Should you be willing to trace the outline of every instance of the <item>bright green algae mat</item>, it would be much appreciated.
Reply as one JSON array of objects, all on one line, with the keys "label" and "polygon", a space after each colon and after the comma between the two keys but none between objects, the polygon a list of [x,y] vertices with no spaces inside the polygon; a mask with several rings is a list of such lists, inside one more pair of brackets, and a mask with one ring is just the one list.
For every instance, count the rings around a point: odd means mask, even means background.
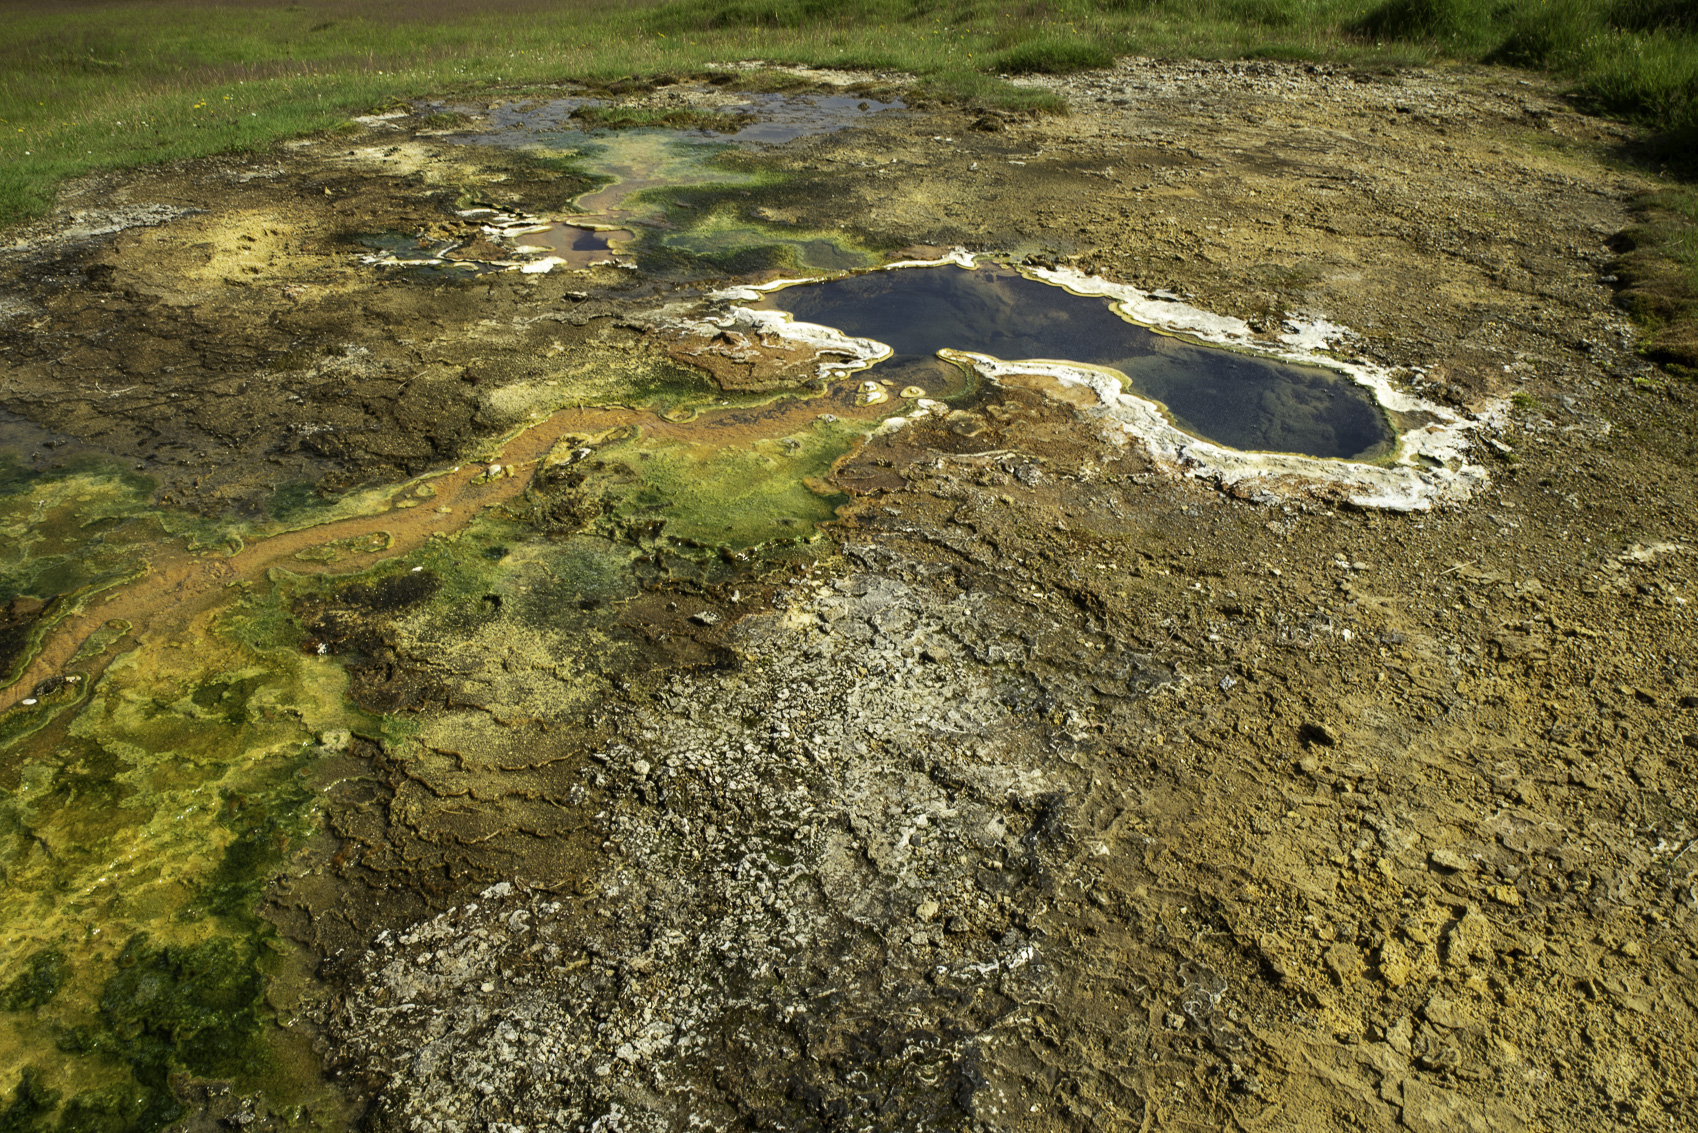
[{"label": "bright green algae mat", "polygon": [[[264,1084],[280,1101],[307,1100],[274,1072],[291,1059],[268,1027],[263,991],[281,953],[251,911],[269,874],[312,827],[303,773],[313,758],[315,730],[344,720],[341,672],[309,663],[276,641],[263,607],[239,599],[208,639],[133,641],[122,623],[102,627],[77,654],[64,678],[52,678],[27,704],[0,715],[0,1066],[1,1130],[151,1130],[175,1120],[180,1107],[167,1082],[178,1072]],[[223,541],[221,525],[153,507],[151,482],[97,456],[78,457],[46,472],[9,453],[0,455],[0,594],[9,609],[6,663],[12,678],[59,618],[144,575],[156,550]],[[87,681],[90,664],[126,642],[98,684]]]},{"label": "bright green algae mat", "polygon": [[212,633],[194,641],[145,639],[117,659],[69,719],[0,751],[0,867],[6,884],[0,894],[0,969],[12,975],[0,999],[0,1063],[27,1070],[4,1118],[8,1129],[44,1128],[58,1098],[60,1129],[158,1129],[179,1113],[168,1079],[178,1071],[266,1086],[276,1105],[297,1094],[273,1074],[281,1033],[266,1026],[265,979],[285,952],[251,911],[268,876],[313,828],[306,774],[317,751],[315,733],[347,726],[342,672],[278,643],[277,618],[260,599],[229,607]]},{"label": "bright green algae mat", "polygon": [[[807,540],[821,523],[830,519],[846,497],[822,486],[832,464],[866,428],[825,414],[812,423],[779,435],[721,441],[650,440],[637,433],[606,440],[589,467],[545,469],[532,496],[551,500],[542,507],[611,537],[636,540],[664,535],[678,551],[724,548],[736,551]],[[572,505],[562,510],[554,501],[569,495]]]}]

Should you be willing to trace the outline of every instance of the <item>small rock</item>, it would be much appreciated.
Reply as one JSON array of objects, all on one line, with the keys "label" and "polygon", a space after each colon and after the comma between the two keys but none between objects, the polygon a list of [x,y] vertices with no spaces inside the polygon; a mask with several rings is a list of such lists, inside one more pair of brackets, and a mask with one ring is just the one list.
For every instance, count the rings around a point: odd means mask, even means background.
[{"label": "small rock", "polygon": [[1340,942],[1327,949],[1324,955],[1324,963],[1341,986],[1347,986],[1359,978],[1366,967],[1361,952],[1353,945]]},{"label": "small rock", "polygon": [[1386,1028],[1386,1041],[1393,1051],[1407,1058],[1412,1052],[1413,1024],[1410,1016],[1404,1015]]},{"label": "small rock", "polygon": [[1429,859],[1432,865],[1447,872],[1456,873],[1473,871],[1474,862],[1454,849],[1442,848],[1430,852]]},{"label": "small rock", "polygon": [[1518,890],[1513,885],[1499,885],[1491,887],[1487,890],[1488,894],[1494,901],[1511,906],[1519,906],[1522,902],[1522,898]]},{"label": "small rock", "polygon": [[1392,988],[1401,988],[1407,983],[1412,972],[1412,965],[1403,947],[1394,940],[1388,938],[1379,950],[1378,967],[1382,979]]},{"label": "small rock", "polygon": [[1412,1133],[1453,1133],[1463,1130],[1485,1133],[1527,1133],[1528,1123],[1508,1104],[1491,1099],[1477,1101],[1455,1092],[1428,1084],[1412,1076],[1404,1084],[1401,1117],[1403,1125]]},{"label": "small rock", "polygon": [[940,911],[940,904],[934,900],[926,900],[918,905],[916,909],[916,915],[920,920],[928,922],[934,919]]},{"label": "small rock", "polygon": [[712,626],[720,622],[723,618],[716,612],[704,609],[692,615],[690,620],[704,626]]},{"label": "small rock", "polygon": [[1494,930],[1477,906],[1470,905],[1466,913],[1452,928],[1446,940],[1446,962],[1452,966],[1462,966],[1477,958],[1489,960],[1495,956],[1493,944]]},{"label": "small rock", "polygon": [[1280,983],[1289,980],[1291,976],[1290,962],[1288,958],[1289,949],[1283,938],[1272,932],[1259,937],[1257,941],[1258,954],[1263,963]]},{"label": "small rock", "polygon": [[1422,1009],[1422,1015],[1429,1022],[1448,1029],[1456,1029],[1468,1026],[1473,1022],[1472,1016],[1457,1003],[1439,994],[1434,994]]},{"label": "small rock", "polygon": [[1336,746],[1339,741],[1337,733],[1324,724],[1311,721],[1300,726],[1298,730],[1298,740],[1306,745]]}]

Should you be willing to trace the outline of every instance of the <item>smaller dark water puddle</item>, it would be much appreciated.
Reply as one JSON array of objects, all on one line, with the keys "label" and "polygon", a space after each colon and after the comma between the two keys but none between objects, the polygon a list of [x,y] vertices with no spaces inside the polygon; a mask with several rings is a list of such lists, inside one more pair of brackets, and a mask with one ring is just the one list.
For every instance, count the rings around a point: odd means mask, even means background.
[{"label": "smaller dark water puddle", "polygon": [[475,254],[468,241],[384,232],[359,236],[355,242],[371,251],[367,261],[404,269],[421,278],[445,278],[475,275],[508,269],[500,262],[508,256],[508,250],[491,245],[481,257]]},{"label": "smaller dark water puddle", "polygon": [[1004,361],[1076,362],[1120,371],[1132,393],[1163,405],[1177,427],[1202,439],[1241,450],[1292,453],[1329,458],[1373,460],[1388,452],[1396,436],[1372,393],[1343,375],[1319,366],[1300,365],[1182,339],[1142,327],[1117,314],[1108,299],[1075,295],[1060,287],[1027,278],[1008,268],[943,266],[874,272],[784,288],[755,305],[888,345],[894,353],[869,374],[925,387],[942,376],[937,351],[947,348],[989,355]]},{"label": "smaller dark water puddle", "polygon": [[836,132],[849,127],[868,117],[887,111],[907,109],[901,100],[883,101],[849,95],[816,95],[768,94],[751,96],[748,101],[729,108],[756,117],[754,122],[724,137],[737,142],[780,144],[802,137]]},{"label": "smaller dark water puddle", "polygon": [[358,238],[359,245],[373,250],[372,262],[408,269],[421,276],[460,276],[507,270],[513,266],[545,258],[569,269],[582,269],[602,264],[623,264],[622,247],[636,238],[632,230],[525,220],[499,216],[491,210],[471,210],[463,216],[470,221],[492,220],[491,226],[473,236],[456,239],[411,236],[397,233],[371,234]]}]

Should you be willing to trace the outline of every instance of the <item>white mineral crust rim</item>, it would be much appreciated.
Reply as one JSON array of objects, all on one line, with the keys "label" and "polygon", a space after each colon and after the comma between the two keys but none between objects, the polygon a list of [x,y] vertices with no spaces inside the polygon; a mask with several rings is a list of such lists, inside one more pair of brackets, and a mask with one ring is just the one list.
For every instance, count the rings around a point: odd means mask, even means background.
[{"label": "white mineral crust rim", "polygon": [[[1091,388],[1099,405],[1088,412],[1115,423],[1126,436],[1139,440],[1168,471],[1242,490],[1264,480],[1262,492],[1250,491],[1250,498],[1272,503],[1311,487],[1336,487],[1356,506],[1402,511],[1426,511],[1438,503],[1464,501],[1489,484],[1488,470],[1468,460],[1472,432],[1502,427],[1508,403],[1494,399],[1467,416],[1391,387],[1387,371],[1363,362],[1348,363],[1324,354],[1347,330],[1324,320],[1289,321],[1278,350],[1255,341],[1245,321],[1209,312],[1069,268],[1023,270],[1023,274],[1080,295],[1109,298],[1124,317],[1147,327],[1280,360],[1324,367],[1368,389],[1383,410],[1427,415],[1431,424],[1399,434],[1393,459],[1382,465],[1293,454],[1236,450],[1191,436],[1171,425],[1158,404],[1125,392],[1122,374],[1104,368],[1069,362],[1008,362],[968,351],[941,350],[942,357],[969,364],[990,380],[1021,374],[1043,376],[1064,384]],[[733,306],[723,317],[684,325],[708,333],[734,329],[774,335],[852,359],[821,364],[821,377],[862,370],[892,353],[886,345],[818,325],[792,321],[786,313]],[[816,280],[788,279],[718,291],[712,299],[754,302],[779,289]],[[940,259],[901,261],[877,270],[951,265],[974,268],[977,258],[959,247]],[[888,432],[937,412],[928,401],[911,413],[888,418],[879,428]]]},{"label": "white mineral crust rim", "polygon": [[1322,319],[1288,322],[1288,333],[1279,336],[1284,349],[1270,349],[1252,340],[1247,323],[1171,301],[1154,299],[1147,292],[1068,269],[1036,269],[1028,274],[1078,294],[1109,297],[1123,315],[1141,324],[1281,360],[1329,368],[1369,390],[1383,410],[1427,415],[1433,423],[1399,434],[1393,459],[1383,465],[1279,453],[1244,452],[1191,437],[1170,425],[1156,404],[1125,392],[1118,373],[1085,366],[1006,363],[973,355],[974,366],[989,377],[1013,373],[1043,373],[1069,384],[1087,385],[1099,395],[1100,411],[1146,444],[1153,454],[1195,477],[1217,480],[1224,488],[1255,479],[1295,478],[1340,486],[1356,506],[1403,511],[1429,510],[1436,502],[1462,502],[1490,483],[1486,468],[1468,461],[1472,431],[1502,427],[1508,403],[1493,399],[1468,416],[1392,387],[1386,370],[1362,362],[1348,363],[1323,354],[1348,331]]}]

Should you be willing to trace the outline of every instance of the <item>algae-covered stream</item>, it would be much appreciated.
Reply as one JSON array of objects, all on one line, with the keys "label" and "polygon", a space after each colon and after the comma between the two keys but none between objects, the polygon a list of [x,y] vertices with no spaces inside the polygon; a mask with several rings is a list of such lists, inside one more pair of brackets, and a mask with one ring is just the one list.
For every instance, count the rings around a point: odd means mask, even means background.
[{"label": "algae-covered stream", "polygon": [[3,500],[16,557],[7,576],[21,674],[11,684],[0,726],[5,735],[4,968],[0,1053],[27,1074],[13,1104],[50,1114],[61,1097],[66,1129],[109,1119],[118,1128],[158,1128],[181,1109],[166,1081],[180,1071],[264,1088],[274,1110],[305,1104],[299,1120],[334,1129],[347,1119],[333,1094],[293,1084],[269,1068],[311,1056],[282,1049],[306,1039],[268,1026],[264,982],[287,969],[286,949],[251,913],[266,877],[317,829],[313,785],[325,760],[380,724],[345,703],[344,645],[320,620],[302,628],[287,599],[310,578],[412,559],[434,542],[452,544],[483,516],[515,514],[558,533],[600,529],[601,541],[568,543],[484,562],[491,576],[522,560],[568,579],[588,567],[587,582],[561,596],[572,605],[636,593],[630,562],[639,541],[658,569],[700,578],[714,553],[805,542],[841,499],[824,486],[832,464],[877,417],[855,400],[852,382],[835,395],[728,407],[670,402],[665,414],[614,406],[565,408],[486,449],[485,458],[346,501],[322,522],[268,532],[238,521],[219,530],[230,542],[209,549],[175,536],[148,502],[148,482],[93,459],[26,474],[16,453]]},{"label": "algae-covered stream", "polygon": [[[776,559],[809,542],[845,497],[828,484],[832,466],[885,412],[848,382],[806,397],[718,394],[662,357],[622,361],[613,380],[592,354],[491,405],[514,424],[461,455],[397,483],[367,482],[335,495],[278,492],[267,516],[195,501],[199,514],[168,505],[200,484],[161,491],[145,459],[133,472],[100,448],[20,422],[8,426],[0,509],[10,550],[0,578],[9,679],[0,729],[5,796],[4,901],[0,908],[0,1060],[11,1067],[6,1129],[158,1129],[189,1111],[195,1079],[230,1080],[263,1093],[272,1119],[338,1129],[351,1120],[343,1098],[300,1070],[312,1057],[305,1032],[272,1026],[303,977],[291,947],[254,914],[268,876],[320,834],[323,778],[360,735],[406,734],[370,696],[348,695],[348,672],[372,650],[334,603],[380,611],[457,604],[462,585],[474,609],[530,609],[506,576],[544,572],[550,593],[588,624],[594,605],[631,599],[645,586],[700,586],[751,552]],[[565,270],[588,268],[636,239],[631,229],[677,235],[664,206],[638,204],[645,192],[755,183],[751,175],[711,164],[718,151],[673,131],[642,130],[583,139],[569,155],[604,185],[576,200],[573,225],[510,223],[482,240],[381,239],[378,247],[417,266],[450,266],[515,255]],[[757,141],[833,127],[790,108]],[[701,251],[734,252],[762,230],[747,224],[717,233]],[[445,548],[481,544],[469,574]],[[326,580],[352,573],[373,581],[343,586]],[[345,431],[329,423],[307,427],[306,436]]]}]

